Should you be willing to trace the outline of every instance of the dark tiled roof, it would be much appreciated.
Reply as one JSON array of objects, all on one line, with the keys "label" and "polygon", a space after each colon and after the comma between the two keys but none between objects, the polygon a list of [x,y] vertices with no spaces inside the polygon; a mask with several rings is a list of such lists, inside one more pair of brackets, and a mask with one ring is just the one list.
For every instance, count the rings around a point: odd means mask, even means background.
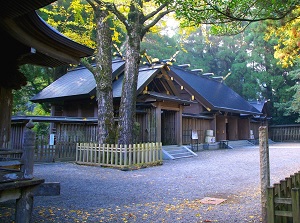
[{"label": "dark tiled roof", "polygon": [[[43,102],[47,101],[48,102],[56,100],[69,98],[76,99],[89,97],[93,95],[95,91],[96,83],[93,75],[86,67],[81,67],[70,71],[55,81],[30,99],[33,102]],[[120,74],[123,70],[124,65],[124,61],[120,60],[115,60],[112,64],[113,76]]]},{"label": "dark tiled roof", "polygon": [[173,66],[171,68],[171,72],[174,76],[175,80],[177,81],[185,87],[190,89],[190,90],[196,97],[200,98],[204,105],[210,109],[213,110],[237,113],[254,114],[260,114],[260,112],[239,95],[230,88],[224,84],[216,80],[198,75],[192,72]]}]

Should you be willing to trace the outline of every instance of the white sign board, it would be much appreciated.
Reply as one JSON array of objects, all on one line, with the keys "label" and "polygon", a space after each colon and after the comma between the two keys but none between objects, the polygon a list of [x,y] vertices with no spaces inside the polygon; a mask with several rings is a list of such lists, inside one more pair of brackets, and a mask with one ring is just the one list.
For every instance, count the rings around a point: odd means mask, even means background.
[{"label": "white sign board", "polygon": [[198,139],[198,136],[197,131],[193,130],[192,133],[192,139]]},{"label": "white sign board", "polygon": [[49,145],[53,146],[54,144],[54,134],[50,134],[49,143]]}]

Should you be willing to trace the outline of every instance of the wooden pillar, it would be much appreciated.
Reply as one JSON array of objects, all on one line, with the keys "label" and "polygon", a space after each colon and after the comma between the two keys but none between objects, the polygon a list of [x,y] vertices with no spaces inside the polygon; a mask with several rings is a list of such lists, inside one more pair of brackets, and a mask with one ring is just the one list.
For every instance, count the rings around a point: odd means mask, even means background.
[{"label": "wooden pillar", "polygon": [[35,132],[31,129],[35,126],[34,125],[31,119],[26,125],[26,127],[23,138],[23,148],[22,161],[24,164],[22,167],[22,172],[24,173],[24,177],[27,179],[32,179],[33,177],[34,156],[35,138]]},{"label": "wooden pillar", "polygon": [[180,110],[176,112],[175,117],[175,125],[176,125],[175,129],[176,133],[175,132],[176,136],[176,141],[177,145],[181,146],[182,144],[182,105],[179,105]]},{"label": "wooden pillar", "polygon": [[13,99],[12,90],[11,88],[7,88],[0,86],[0,148],[7,148],[10,140],[11,122],[11,118]]},{"label": "wooden pillar", "polygon": [[156,142],[161,142],[162,138],[161,137],[161,106],[159,103],[157,107],[156,108],[156,112],[155,110],[156,114]]},{"label": "wooden pillar", "polygon": [[266,126],[260,126],[259,129],[259,143],[260,163],[260,167],[261,187],[261,195],[262,215],[262,223],[267,223],[267,189],[270,185],[270,174],[269,155],[268,134],[268,130]]}]

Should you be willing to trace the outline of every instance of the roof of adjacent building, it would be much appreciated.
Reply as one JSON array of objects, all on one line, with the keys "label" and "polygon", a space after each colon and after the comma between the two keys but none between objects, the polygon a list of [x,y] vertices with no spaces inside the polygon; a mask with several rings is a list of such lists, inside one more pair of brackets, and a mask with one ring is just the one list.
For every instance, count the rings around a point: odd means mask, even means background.
[{"label": "roof of adjacent building", "polygon": [[[59,100],[65,100],[69,98],[76,99],[84,98],[93,96],[95,93],[96,84],[95,79],[92,73],[85,67],[78,67],[78,68],[71,70],[61,77],[45,88],[37,94],[30,99],[33,102],[45,102],[45,101],[49,102]],[[113,76],[117,76],[123,71],[124,67],[124,61],[119,59],[112,62],[112,66]]]},{"label": "roof of adjacent building", "polygon": [[214,79],[206,77],[196,74],[193,72],[176,66],[172,66],[170,72],[173,76],[176,81],[188,89],[195,97],[199,101],[209,110],[221,111],[237,113],[254,114],[260,114],[260,112],[237,93],[223,83]]}]

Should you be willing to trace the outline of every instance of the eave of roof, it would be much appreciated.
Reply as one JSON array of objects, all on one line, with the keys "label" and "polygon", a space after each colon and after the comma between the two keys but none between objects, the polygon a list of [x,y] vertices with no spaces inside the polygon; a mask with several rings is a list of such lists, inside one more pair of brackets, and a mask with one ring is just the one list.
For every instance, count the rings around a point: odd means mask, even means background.
[{"label": "eave of roof", "polygon": [[97,124],[97,118],[93,117],[72,117],[54,116],[12,116],[11,120],[13,124],[14,123],[26,123],[30,120],[32,120],[34,122],[42,122],[61,123],[92,123]]},{"label": "eave of roof", "polygon": [[73,41],[55,30],[40,18],[35,11],[34,11],[24,15],[13,19],[9,18],[3,18],[0,23],[1,29],[10,35],[12,39],[9,41],[13,44],[13,39],[21,43],[29,49],[27,53],[19,56],[18,61],[18,65],[27,64],[32,64],[52,67],[70,64],[78,64],[81,58],[93,55],[94,50]]}]

